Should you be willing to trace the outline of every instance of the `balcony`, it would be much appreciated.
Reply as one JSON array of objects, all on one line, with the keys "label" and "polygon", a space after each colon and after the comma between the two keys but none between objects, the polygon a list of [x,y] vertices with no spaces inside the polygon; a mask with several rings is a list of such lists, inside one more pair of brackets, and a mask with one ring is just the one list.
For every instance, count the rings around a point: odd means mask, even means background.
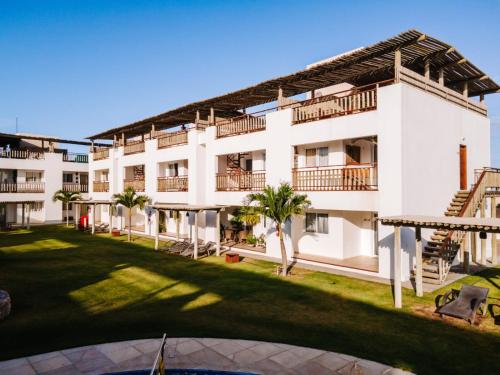
[{"label": "balcony", "polygon": [[157,192],[177,192],[188,191],[188,176],[177,176],[173,177],[158,177],[157,182]]},{"label": "balcony", "polygon": [[354,114],[374,110],[377,108],[377,92],[376,86],[372,85],[367,87],[355,88],[341,92],[311,99],[293,104],[293,111],[292,124],[298,124],[330,118]]},{"label": "balcony", "polygon": [[31,159],[33,160],[44,159],[44,152],[42,151],[20,150],[14,149],[6,150],[2,149],[1,151],[0,149],[0,158],[19,159]]},{"label": "balcony", "polygon": [[145,151],[145,144],[142,140],[140,141],[136,141],[128,143],[124,146],[124,155],[129,155],[137,153],[140,153]]},{"label": "balcony", "polygon": [[92,152],[93,156],[93,161],[96,161],[106,159],[109,157],[109,148],[97,148]]},{"label": "balcony", "polygon": [[127,188],[132,188],[137,192],[144,192],[145,190],[145,180],[143,179],[125,179],[123,180],[124,186],[124,190],[129,189]]},{"label": "balcony", "polygon": [[378,189],[377,172],[377,165],[368,164],[370,165],[313,167],[297,168],[292,170],[292,185],[295,191],[369,191]]},{"label": "balcony", "polygon": [[0,183],[0,193],[44,193],[45,184],[42,182],[31,182],[27,183]]},{"label": "balcony", "polygon": [[216,137],[219,138],[244,134],[265,130],[266,126],[266,118],[265,114],[260,113],[259,115],[253,115],[247,114],[229,119],[226,119],[216,123]]},{"label": "balcony", "polygon": [[88,155],[86,154],[67,153],[63,153],[63,161],[65,162],[84,163],[88,163]]},{"label": "balcony", "polygon": [[216,191],[261,191],[265,186],[265,171],[236,171],[238,172],[218,173],[216,176]]},{"label": "balcony", "polygon": [[107,181],[94,181],[93,184],[93,192],[109,192],[109,182]]},{"label": "balcony", "polygon": [[158,149],[166,148],[181,145],[188,144],[188,134],[187,130],[180,130],[182,131],[167,133],[163,133],[157,137],[157,145]]},{"label": "balcony", "polygon": [[63,183],[63,191],[74,192],[87,193],[88,191],[88,186],[87,184],[69,183]]}]

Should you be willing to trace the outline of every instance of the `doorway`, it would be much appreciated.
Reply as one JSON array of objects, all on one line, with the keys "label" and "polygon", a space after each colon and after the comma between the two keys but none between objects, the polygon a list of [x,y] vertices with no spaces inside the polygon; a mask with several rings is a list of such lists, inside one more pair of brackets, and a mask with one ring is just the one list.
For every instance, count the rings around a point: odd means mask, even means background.
[{"label": "doorway", "polygon": [[460,190],[467,190],[467,149],[466,145],[460,145],[459,156],[460,162],[459,160],[460,166]]}]

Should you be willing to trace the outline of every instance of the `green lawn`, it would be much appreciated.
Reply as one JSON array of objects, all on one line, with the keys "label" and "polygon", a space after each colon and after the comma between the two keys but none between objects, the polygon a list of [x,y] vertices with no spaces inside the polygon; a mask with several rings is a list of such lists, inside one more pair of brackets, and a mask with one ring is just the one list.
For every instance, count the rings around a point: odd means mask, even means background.
[{"label": "green lawn", "polygon": [[[0,324],[0,360],[65,348],[104,342],[141,338],[159,337],[164,331],[170,336],[242,338],[294,344],[345,353],[385,363],[421,374],[500,374],[500,330],[489,315],[476,327],[448,319],[442,322],[431,314],[434,299],[442,290],[421,299],[414,298],[412,291],[404,291],[403,300],[406,308],[398,311],[393,308],[390,286],[323,273],[294,269],[294,275],[284,280],[272,274],[275,268],[272,263],[247,259],[239,264],[225,264],[222,258],[211,257],[196,261],[154,252],[152,240],[137,239],[131,244],[125,243],[125,236],[116,239],[104,234],[94,237],[60,226],[46,226],[20,231],[0,233],[0,288],[10,291],[13,302],[12,316]],[[481,275],[468,277],[464,282],[490,287],[491,302],[500,305],[500,268],[485,271]]]}]

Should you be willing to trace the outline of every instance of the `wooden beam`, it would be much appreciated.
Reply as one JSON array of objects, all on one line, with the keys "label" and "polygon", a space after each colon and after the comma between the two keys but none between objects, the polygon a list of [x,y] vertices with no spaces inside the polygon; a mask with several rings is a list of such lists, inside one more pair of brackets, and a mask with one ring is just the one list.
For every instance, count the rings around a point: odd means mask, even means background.
[{"label": "wooden beam", "polygon": [[466,97],[468,97],[468,81],[465,81],[463,84],[463,95]]},{"label": "wooden beam", "polygon": [[416,287],[416,294],[419,298],[423,296],[423,282],[422,273],[423,269],[422,258],[422,247],[421,230],[420,226],[415,228],[416,240],[416,281],[415,279]]},{"label": "wooden beam", "polygon": [[[481,238],[481,258],[480,262],[482,265],[486,265],[486,240],[485,238]],[[480,212],[481,218],[484,218],[485,216],[485,209],[486,197],[483,197],[483,198],[480,204]]]},{"label": "wooden beam", "polygon": [[395,51],[394,66],[394,72],[395,82],[398,83],[400,82],[400,78],[401,60],[401,50],[399,49]]},{"label": "wooden beam", "polygon": [[401,274],[401,226],[397,225],[398,226],[394,226],[394,263],[393,267],[394,273],[394,299],[396,308],[402,308],[402,297]]},{"label": "wooden beam", "polygon": [[424,75],[426,79],[430,79],[430,61],[427,59],[425,60]]},{"label": "wooden beam", "polygon": [[439,69],[438,73],[439,73],[438,83],[443,86],[444,86],[444,71],[443,69]]},{"label": "wooden beam", "polygon": [[[491,236],[492,258],[491,262],[494,267],[498,264],[498,256],[497,237],[496,233],[492,233]],[[496,197],[492,195],[490,204],[491,214],[490,216],[493,218],[496,218],[496,210],[497,212],[496,203]]]}]

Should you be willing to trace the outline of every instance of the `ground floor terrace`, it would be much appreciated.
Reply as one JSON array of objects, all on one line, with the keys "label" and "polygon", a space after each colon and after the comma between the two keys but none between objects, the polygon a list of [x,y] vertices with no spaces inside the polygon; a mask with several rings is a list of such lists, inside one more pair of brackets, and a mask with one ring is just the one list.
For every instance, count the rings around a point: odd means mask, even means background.
[{"label": "ground floor terrace", "polygon": [[[412,290],[403,289],[404,308],[396,310],[393,306],[393,295],[390,284],[377,283],[294,267],[290,277],[284,278],[275,275],[275,263],[242,256],[239,263],[226,264],[223,257],[210,256],[197,261],[154,251],[154,239],[135,236],[132,243],[126,243],[126,236],[112,237],[105,232],[94,236],[62,226],[37,226],[27,230],[0,232],[0,286],[11,294],[13,305],[12,314],[0,325],[0,360],[4,360],[74,347],[126,340],[159,337],[165,330],[169,337],[205,337],[255,340],[308,347],[356,356],[420,374],[494,374],[500,371],[497,352],[500,341],[499,320],[500,268],[492,268],[443,288],[417,298]],[[449,318],[442,321],[434,313],[434,299],[452,287],[459,288],[462,283],[490,288],[489,311],[473,325]]]}]

